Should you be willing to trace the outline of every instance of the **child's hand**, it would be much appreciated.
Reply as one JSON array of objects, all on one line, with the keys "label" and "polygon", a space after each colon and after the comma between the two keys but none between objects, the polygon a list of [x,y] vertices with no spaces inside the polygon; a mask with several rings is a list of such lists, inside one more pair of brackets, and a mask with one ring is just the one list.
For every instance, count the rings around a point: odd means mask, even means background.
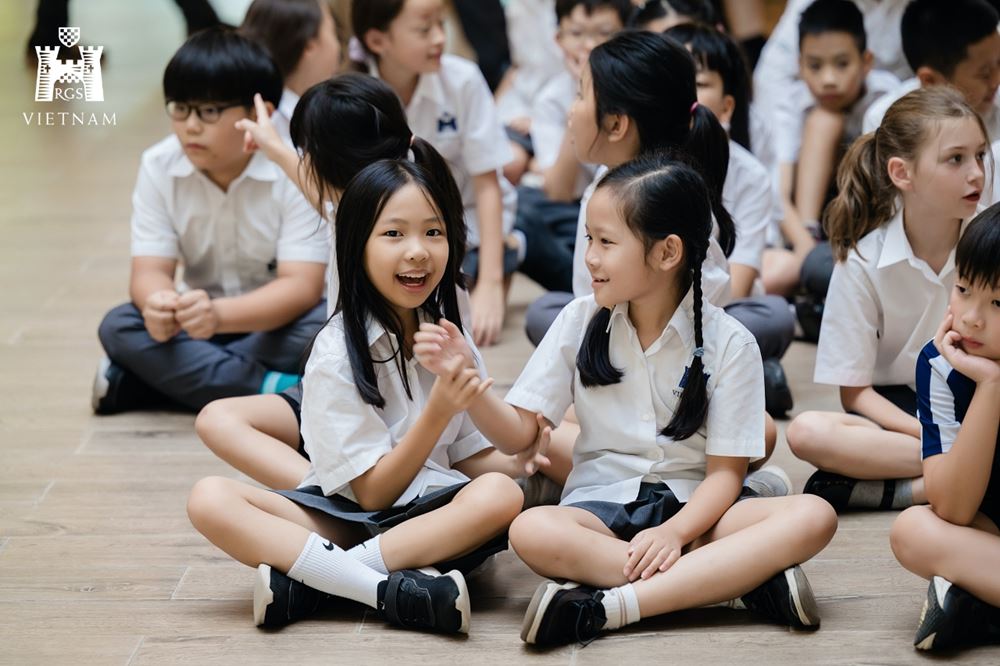
[{"label": "child's hand", "polygon": [[939,327],[934,339],[935,346],[945,359],[957,370],[974,381],[978,384],[986,382],[1000,382],[1000,363],[993,360],[968,354],[960,345],[962,338],[960,333],[951,329],[954,319],[952,314],[949,310]]},{"label": "child's hand", "polygon": [[504,288],[502,281],[494,283],[479,281],[474,288],[470,297],[472,309],[472,326],[473,338],[476,344],[482,346],[490,346],[498,342],[503,325],[505,310]]},{"label": "child's hand", "polygon": [[492,377],[484,381],[479,377],[478,369],[465,367],[465,358],[456,356],[444,362],[442,369],[442,373],[435,379],[428,402],[427,409],[437,410],[439,414],[450,419],[454,415],[467,409],[472,402],[483,394],[493,383]]},{"label": "child's hand", "polygon": [[174,316],[178,303],[179,295],[172,288],[151,293],[147,298],[142,313],[144,324],[149,334],[155,341],[163,343],[173,338],[182,329]]},{"label": "child's hand", "polygon": [[551,464],[546,454],[551,438],[552,427],[541,413],[537,413],[536,418],[538,429],[535,440],[531,445],[514,456],[519,472],[522,468],[526,477],[536,473],[540,467],[547,467]]},{"label": "child's hand", "polygon": [[639,578],[646,579],[658,572],[665,571],[678,560],[682,552],[683,544],[678,536],[664,523],[657,527],[647,529],[636,534],[629,544],[627,552],[628,559],[623,570],[624,575],[632,582]]},{"label": "child's hand", "polygon": [[456,356],[460,356],[466,359],[466,367],[475,368],[475,362],[472,352],[467,343],[464,336],[457,326],[448,320],[442,318],[439,324],[421,323],[419,331],[414,334],[414,341],[413,352],[419,363],[426,369],[436,375],[442,374],[445,363]]},{"label": "child's hand", "polygon": [[270,118],[268,110],[260,94],[256,93],[254,97],[254,105],[256,113],[256,120],[245,118],[235,122],[236,129],[244,132],[244,152],[250,153],[260,149],[269,157],[273,158],[275,151],[280,150],[284,145]]},{"label": "child's hand", "polygon": [[190,337],[196,339],[208,339],[215,335],[218,325],[218,317],[213,301],[204,290],[193,290],[179,296],[176,314],[177,321]]}]

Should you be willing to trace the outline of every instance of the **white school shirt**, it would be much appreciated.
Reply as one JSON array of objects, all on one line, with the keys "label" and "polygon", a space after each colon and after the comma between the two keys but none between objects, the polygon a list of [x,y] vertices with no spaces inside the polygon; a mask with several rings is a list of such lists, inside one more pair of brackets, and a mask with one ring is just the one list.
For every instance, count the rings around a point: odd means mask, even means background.
[{"label": "white school shirt", "polygon": [[[900,83],[896,88],[889,91],[872,105],[865,114],[863,124],[865,134],[872,131],[880,126],[886,112],[892,104],[910,92],[921,88],[920,80],[914,77]],[[994,98],[994,103],[988,113],[981,116],[991,141],[1000,139],[1000,90]]]},{"label": "white school shirt", "polygon": [[729,146],[729,164],[722,192],[722,203],[733,219],[737,234],[735,246],[727,261],[752,267],[760,273],[763,253],[766,243],[769,229],[776,217],[775,201],[768,172],[761,162],[742,146],[730,139]]},{"label": "white school shirt", "polygon": [[286,86],[283,91],[278,105],[275,111],[271,116],[271,121],[277,132],[284,142],[289,146],[293,145],[290,135],[290,125],[291,119],[300,97]]},{"label": "white school shirt", "polygon": [[637,498],[641,482],[665,482],[680,501],[685,503],[706,474],[706,455],[757,458],[764,455],[764,395],[760,353],[754,338],[739,322],[708,302],[703,305],[704,360],[707,379],[708,412],[704,425],[688,439],[675,441],[659,433],[672,419],[678,405],[685,373],[692,361],[695,344],[692,315],[693,296],[690,290],[658,338],[643,352],[628,314],[628,303],[615,306],[610,317],[610,360],[624,375],[618,384],[587,388],[582,386],[575,360],[590,321],[599,308],[592,296],[576,299],[562,309],[505,399],[509,404],[542,414],[553,423],[559,423],[568,407],[574,403],[581,430],[573,450],[573,467],[564,488],[561,505],[593,499],[624,504]]},{"label": "white school shirt", "polygon": [[286,261],[328,263],[330,240],[328,227],[287,176],[262,153],[255,153],[242,173],[224,192],[191,163],[174,134],[143,152],[133,200],[131,255],[161,257],[180,260],[184,266],[184,279],[177,289],[204,289],[212,298],[245,294],[275,280],[278,263]]},{"label": "white school shirt", "polygon": [[[578,83],[568,71],[563,69],[559,74],[551,79],[540,91],[531,110],[531,135],[537,166],[543,170],[548,169],[556,162],[568,124],[569,112],[575,98]],[[573,193],[574,198],[580,198],[593,178],[597,168],[592,165],[580,164]]]},{"label": "white school shirt", "polygon": [[[710,240],[706,258],[702,265],[702,279],[703,297],[709,302],[721,307],[725,306],[731,299],[731,284],[727,259],[716,238],[718,231],[713,219],[713,235]],[[609,169],[601,164],[597,169],[593,180],[584,192],[581,201],[573,258],[573,293],[576,298],[592,294],[591,276],[585,260],[587,246],[586,233],[586,215],[587,205],[598,183]]]},{"label": "white school shirt", "polygon": [[[804,81],[797,81],[788,89],[788,93],[775,105],[774,142],[774,149],[779,163],[797,163],[801,144],[805,117],[815,106],[815,100]],[[864,116],[869,107],[886,94],[898,87],[899,81],[893,74],[879,70],[873,70],[866,76],[863,95],[846,111],[846,121],[842,143],[848,145],[861,134]]]},{"label": "white school shirt", "polygon": [[[299,486],[319,485],[327,496],[335,494],[357,501],[348,483],[366,472],[395,447],[413,426],[426,407],[435,376],[420,365],[414,358],[404,363],[413,399],[408,398],[395,360],[373,364],[379,389],[386,406],[380,409],[364,402],[356,386],[348,357],[343,315],[338,313],[317,335],[303,378],[302,414],[302,436],[311,460],[310,469]],[[400,506],[432,491],[470,480],[463,473],[451,468],[454,464],[491,447],[465,411],[451,419],[423,466],[393,505]],[[369,350],[373,359],[390,359],[398,345],[395,337],[371,320],[367,328]],[[466,343],[478,355],[475,345],[466,332]]]},{"label": "white school shirt", "polygon": [[[507,136],[498,116],[491,92],[477,65],[460,57],[444,54],[439,72],[422,74],[406,111],[409,124],[414,134],[432,144],[448,162],[462,197],[468,234],[467,246],[474,249],[480,245],[480,232],[472,176],[495,171],[501,187],[504,237],[512,230],[516,212],[516,191],[501,173],[502,167],[514,159]],[[377,67],[370,61],[370,71],[377,76]]]},{"label": "white school shirt", "polygon": [[510,0],[506,5],[505,14],[512,65],[516,68],[511,87],[497,101],[498,112],[502,122],[507,123],[518,117],[530,116],[533,100],[547,82],[564,70],[563,55],[556,42],[557,25],[554,0]]},{"label": "white school shirt", "polygon": [[925,261],[915,256],[904,229],[902,206],[890,222],[864,236],[844,261],[835,264],[827,295],[817,350],[814,381],[818,383],[854,387],[894,385],[914,386],[914,369],[919,351],[928,339],[933,338],[947,308],[956,273],[953,248],[945,265],[937,275]]},{"label": "white school shirt", "polygon": [[[798,26],[801,14],[814,0],[789,0],[779,21],[764,47],[753,75],[754,96],[764,112],[764,117],[772,119],[773,105],[788,94],[788,86],[799,79],[799,33]],[[875,68],[892,73],[900,79],[914,75],[904,57],[901,41],[901,19],[906,6],[911,0],[853,0],[863,14],[868,49],[873,53]]]}]

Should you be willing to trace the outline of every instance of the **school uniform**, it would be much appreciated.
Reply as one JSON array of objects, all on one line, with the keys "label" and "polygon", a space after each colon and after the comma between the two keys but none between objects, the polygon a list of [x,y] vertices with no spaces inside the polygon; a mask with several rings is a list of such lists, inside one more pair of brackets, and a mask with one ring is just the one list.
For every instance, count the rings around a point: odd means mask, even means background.
[{"label": "school uniform", "polygon": [[[548,291],[569,292],[572,288],[573,255],[580,211],[580,198],[596,172],[596,166],[580,164],[578,170],[572,201],[551,201],[541,188],[529,185],[527,175],[518,188],[518,206],[515,226],[526,238],[526,255],[518,269]],[[557,160],[567,127],[569,110],[575,98],[577,82],[564,68],[558,75],[548,82],[538,94],[532,109],[531,139],[538,168],[544,171],[553,166]]]},{"label": "school uniform", "polygon": [[[789,86],[799,79],[799,35],[798,26],[801,14],[814,0],[789,0],[781,17],[768,39],[753,74],[753,82],[756,104],[760,107],[763,118],[769,120],[774,128],[780,128],[777,117],[773,115],[777,103],[789,94]],[[873,53],[875,68],[891,73],[900,79],[914,75],[904,57],[901,42],[901,25],[902,15],[909,0],[853,0],[863,14],[868,49]]]},{"label": "school uniform", "polygon": [[510,89],[497,100],[498,115],[505,125],[516,118],[532,116],[533,102],[546,83],[564,70],[562,54],[555,40],[557,29],[554,0],[512,0],[506,4],[507,35],[511,50],[512,63],[516,70]]},{"label": "school uniform", "polygon": [[[159,257],[178,260],[184,267],[183,278],[176,283],[177,292],[204,289],[211,298],[240,296],[274,281],[279,263],[287,261],[326,264],[331,249],[327,228],[293,183],[263,155],[257,152],[225,193],[192,165],[175,136],[170,136],[144,152],[133,198],[131,255],[135,257]],[[325,303],[321,302],[281,329],[266,332],[218,335],[209,340],[193,340],[183,331],[166,343],[155,342],[145,329],[141,312],[130,302],[113,309],[103,320],[98,333],[109,358],[167,397],[196,410],[217,398],[257,393],[268,369],[298,374],[303,350],[324,321]]]},{"label": "school uniform", "polygon": [[[893,103],[907,94],[921,88],[920,80],[914,77],[904,81],[874,102],[865,114],[863,121],[863,129],[865,133],[873,131],[879,127],[885,114]],[[989,135],[988,140],[1000,140],[1000,90],[994,98],[994,103],[987,114],[981,116],[984,124]]]},{"label": "school uniform", "polygon": [[781,358],[794,338],[795,318],[785,298],[766,294],[759,276],[762,266],[762,256],[770,230],[780,213],[766,168],[746,148],[731,140],[729,144],[730,159],[722,194],[723,205],[732,217],[736,231],[736,242],[727,262],[749,266],[759,273],[748,297],[733,300],[725,305],[725,311],[741,323],[755,336],[763,358]]},{"label": "school uniform", "polygon": [[888,223],[864,236],[844,261],[835,265],[826,301],[817,350],[814,381],[822,384],[857,387],[897,387],[911,398],[901,402],[913,405],[914,369],[918,354],[926,340],[934,336],[947,306],[956,275],[953,248],[945,266],[936,274],[925,261],[915,256],[903,226],[903,214],[901,209]]},{"label": "school uniform", "polygon": [[[775,129],[774,136],[776,156],[779,164],[797,163],[801,146],[804,123],[807,115],[816,105],[815,99],[804,81],[797,81],[788,90],[786,94],[775,106]],[[862,126],[865,113],[878,99],[899,86],[899,81],[893,74],[880,70],[872,70],[866,77],[862,94],[845,112],[846,122],[841,144],[845,149],[862,133]]]},{"label": "school uniform", "polygon": [[[933,456],[948,453],[956,440],[976,389],[976,382],[952,367],[936,348],[932,339],[924,345],[917,359],[916,372],[917,412],[921,424],[922,456],[924,460]],[[987,516],[996,526],[1000,527],[1000,435],[995,445],[990,477],[979,511]]]},{"label": "school uniform", "polygon": [[296,106],[301,97],[288,88],[284,88],[282,95],[274,113],[270,117],[271,121],[277,132],[284,142],[289,146],[293,145],[290,135],[290,123]]},{"label": "school uniform", "polygon": [[[497,174],[502,194],[502,233],[505,238],[513,227],[516,208],[516,190],[502,175],[501,168],[513,159],[506,134],[497,114],[493,98],[481,72],[473,62],[445,53],[438,72],[422,74],[406,110],[409,125],[414,133],[434,146],[448,162],[461,194],[468,233],[468,254],[463,267],[466,273],[475,276],[478,270],[478,251],[480,243],[479,219],[472,176],[493,171]],[[512,273],[516,266],[516,254],[504,253],[505,273]],[[377,68],[372,61],[370,71],[377,76]]]},{"label": "school uniform", "polygon": [[[693,295],[689,290],[657,340],[643,350],[628,315],[628,303],[613,307],[608,326],[611,364],[624,372],[621,381],[614,385],[584,388],[575,361],[590,321],[600,308],[591,295],[576,299],[563,309],[505,398],[512,405],[544,415],[551,422],[560,423],[568,407],[574,403],[581,430],[573,450],[573,468],[567,480],[560,505],[576,505],[594,512],[620,535],[654,525],[621,524],[622,518],[612,505],[629,505],[632,516],[641,493],[651,502],[662,500],[668,490],[680,509],[705,477],[707,455],[757,458],[764,455],[764,393],[757,344],[748,331],[719,308],[704,302],[702,309],[705,371],[707,375],[708,414],[704,425],[688,439],[677,441],[660,434],[676,411],[694,350]],[[666,520],[662,511],[644,517]],[[643,484],[652,483],[658,491],[652,494]]]},{"label": "school uniform", "polygon": [[[381,458],[392,451],[415,424],[427,406],[436,375],[423,368],[414,357],[403,362],[412,397],[408,396],[395,360],[373,363],[378,388],[385,401],[383,409],[370,405],[362,399],[356,385],[348,354],[343,314],[337,314],[317,336],[303,376],[301,431],[305,449],[311,461],[310,469],[296,490],[276,492],[298,503],[339,519],[364,525],[374,535],[407,519],[445,505],[471,479],[451,466],[492,447],[490,443],[476,428],[467,412],[460,412],[451,419],[418,473],[389,509],[382,511],[364,511],[358,503],[349,483],[376,465]],[[369,353],[373,359],[393,359],[401,343],[377,322],[370,320],[366,328]],[[475,552],[480,562],[493,553],[506,548],[506,534],[495,540]],[[475,345],[466,332],[466,343],[475,351]],[[430,320],[421,313],[422,322]]]}]

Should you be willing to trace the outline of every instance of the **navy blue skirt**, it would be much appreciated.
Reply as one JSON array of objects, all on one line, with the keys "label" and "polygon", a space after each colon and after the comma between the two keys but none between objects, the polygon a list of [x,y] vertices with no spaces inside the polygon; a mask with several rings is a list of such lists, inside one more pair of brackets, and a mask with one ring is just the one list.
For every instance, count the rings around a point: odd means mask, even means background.
[{"label": "navy blue skirt", "polygon": [[[346,522],[362,525],[373,535],[382,533],[410,519],[430,512],[447,505],[468,482],[463,482],[423,495],[405,505],[392,507],[378,511],[367,511],[354,501],[338,495],[325,496],[320,486],[306,486],[291,490],[276,490],[272,491],[306,508],[312,509]],[[508,533],[504,532],[470,552],[450,560],[433,565],[441,571],[456,569],[466,575],[496,553],[508,549]]]},{"label": "navy blue skirt", "polygon": [[[641,531],[661,525],[678,513],[684,506],[665,483],[654,483],[642,482],[636,499],[626,504],[595,500],[578,502],[568,505],[589,511],[602,521],[619,539],[629,541]],[[758,496],[755,492],[744,486],[737,501]]]}]

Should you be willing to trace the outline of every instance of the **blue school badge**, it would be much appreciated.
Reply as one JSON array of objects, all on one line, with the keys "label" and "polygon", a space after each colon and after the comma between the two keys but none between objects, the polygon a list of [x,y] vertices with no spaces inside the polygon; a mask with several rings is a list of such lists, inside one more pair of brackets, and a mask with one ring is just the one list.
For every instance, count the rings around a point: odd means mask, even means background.
[{"label": "blue school badge", "polygon": [[[689,375],[690,366],[686,366],[683,373],[682,377],[679,382],[678,386],[672,390],[673,394],[677,397],[680,397],[686,385],[687,380]],[[710,376],[708,373],[704,373],[707,382]]]},{"label": "blue school badge", "polygon": [[453,115],[446,111],[438,118],[438,132],[439,134],[443,133],[446,129],[450,128],[452,131],[457,133],[457,119]]}]

